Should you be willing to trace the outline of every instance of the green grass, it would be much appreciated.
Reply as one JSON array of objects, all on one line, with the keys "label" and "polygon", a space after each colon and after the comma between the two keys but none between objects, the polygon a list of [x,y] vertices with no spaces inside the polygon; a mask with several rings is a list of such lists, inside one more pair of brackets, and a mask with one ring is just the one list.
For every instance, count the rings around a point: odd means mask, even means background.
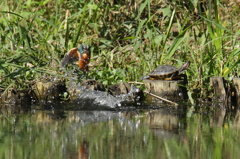
[{"label": "green grass", "polygon": [[189,79],[189,89],[202,88],[208,89],[209,76],[223,76],[229,79],[235,77],[239,77],[240,45],[239,38],[240,30],[238,17],[239,15],[239,9],[238,4],[233,1],[229,2],[213,0],[212,3],[207,1],[197,1],[189,0],[186,4],[180,1],[164,2],[146,0],[138,1],[129,1],[113,2],[109,0],[99,1],[94,0],[82,1],[64,1],[60,0],[52,1],[38,1],[30,0],[21,2],[21,1],[10,0],[6,2],[0,2],[0,73],[1,77],[0,82],[0,88],[3,90],[10,87],[14,87],[20,89],[26,88],[29,81],[38,80],[42,80],[43,76],[51,78],[66,78],[59,65],[62,58],[70,48],[76,47],[81,43],[86,43],[91,45],[92,57],[91,64],[93,65],[89,74],[89,78],[97,79],[107,85],[111,84],[115,84],[121,81],[133,81],[146,74],[160,64],[172,64],[178,67],[186,61],[191,61],[191,65],[187,72]]}]

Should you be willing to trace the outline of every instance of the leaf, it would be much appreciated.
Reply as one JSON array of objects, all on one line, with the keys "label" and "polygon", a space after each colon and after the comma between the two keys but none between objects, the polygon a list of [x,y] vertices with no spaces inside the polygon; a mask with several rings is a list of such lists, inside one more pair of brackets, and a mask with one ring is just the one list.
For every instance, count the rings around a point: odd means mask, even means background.
[{"label": "leaf", "polygon": [[171,12],[172,12],[170,8],[168,7],[161,9],[158,10],[160,11],[164,14],[162,15],[165,16],[170,17],[171,16]]},{"label": "leaf", "polygon": [[130,37],[126,37],[121,40],[127,40],[136,39],[136,37],[134,36]]},{"label": "leaf", "polygon": [[13,78],[14,78],[24,72],[24,73],[28,70],[30,69],[26,67],[22,68],[21,68],[17,70],[16,70],[13,72],[5,76],[4,78],[8,77]]},{"label": "leaf", "polygon": [[86,6],[90,9],[96,10],[98,7],[96,4],[90,4],[90,3]]},{"label": "leaf", "polygon": [[173,43],[169,49],[166,57],[168,59],[170,59],[173,55],[177,49],[180,44],[181,44],[184,39],[184,36],[180,37],[177,37],[179,38],[175,39]]},{"label": "leaf", "polygon": [[230,31],[226,28],[215,22],[207,18],[200,15],[199,14],[200,17],[206,20],[206,21],[211,23],[215,25],[221,29],[222,29],[228,32],[229,33],[231,33],[231,31]]},{"label": "leaf", "polygon": [[19,17],[24,18],[22,16],[16,13],[12,12],[4,11],[0,11],[0,13],[7,13],[18,16]]},{"label": "leaf", "polygon": [[139,19],[142,13],[148,2],[148,0],[144,0],[146,1],[140,5],[138,12],[138,17],[137,15],[136,19]]}]

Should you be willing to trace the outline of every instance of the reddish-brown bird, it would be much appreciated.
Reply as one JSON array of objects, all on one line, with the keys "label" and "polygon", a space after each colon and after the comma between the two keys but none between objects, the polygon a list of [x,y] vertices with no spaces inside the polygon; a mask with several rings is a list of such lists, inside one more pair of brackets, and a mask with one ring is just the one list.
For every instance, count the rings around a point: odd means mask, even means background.
[{"label": "reddish-brown bird", "polygon": [[72,63],[76,61],[78,61],[79,68],[85,73],[89,70],[88,67],[89,61],[90,63],[90,57],[91,59],[90,54],[91,54],[90,52],[90,48],[87,44],[87,46],[80,45],[80,47],[78,48],[74,48],[70,50],[69,51],[65,56],[62,61],[61,66],[62,64],[62,67],[66,66],[68,64]]}]

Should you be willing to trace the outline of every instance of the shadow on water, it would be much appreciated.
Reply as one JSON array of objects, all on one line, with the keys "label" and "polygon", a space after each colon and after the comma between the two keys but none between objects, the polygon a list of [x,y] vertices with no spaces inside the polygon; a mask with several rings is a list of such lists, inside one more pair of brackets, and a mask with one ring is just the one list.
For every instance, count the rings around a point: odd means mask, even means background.
[{"label": "shadow on water", "polygon": [[240,154],[239,150],[240,146],[238,133],[240,119],[238,110],[235,114],[230,114],[223,110],[213,110],[208,112],[200,111],[196,112],[194,107],[187,108],[184,104],[181,108],[168,107],[156,109],[141,109],[139,106],[134,109],[128,109],[115,111],[95,110],[76,110],[56,109],[44,110],[32,109],[37,107],[33,107],[20,112],[10,111],[13,109],[2,109],[0,116],[0,156],[3,158],[115,158],[141,158],[213,158],[237,158]]}]

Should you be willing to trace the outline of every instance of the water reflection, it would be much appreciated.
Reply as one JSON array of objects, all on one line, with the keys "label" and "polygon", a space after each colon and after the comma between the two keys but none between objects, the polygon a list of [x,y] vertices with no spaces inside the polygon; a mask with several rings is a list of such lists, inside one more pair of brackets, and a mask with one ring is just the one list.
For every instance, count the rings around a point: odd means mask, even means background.
[{"label": "water reflection", "polygon": [[126,158],[130,159],[141,158],[215,158],[220,155],[226,158],[232,158],[237,157],[240,153],[238,150],[240,147],[238,131],[239,127],[239,113],[234,117],[228,117],[224,112],[215,112],[213,116],[196,113],[186,118],[186,113],[173,109],[143,110],[138,109],[130,112],[102,111],[66,111],[62,110],[54,111],[46,111],[38,110],[20,114],[1,113],[0,118],[0,156],[3,158],[94,158]]},{"label": "water reflection", "polygon": [[89,149],[89,144],[86,140],[82,140],[84,141],[80,144],[79,151],[79,153],[78,158],[81,159],[85,159],[89,158],[89,152],[88,147]]}]

